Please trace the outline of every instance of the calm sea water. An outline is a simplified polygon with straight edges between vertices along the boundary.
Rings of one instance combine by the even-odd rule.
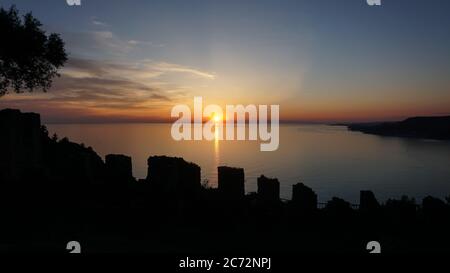
[[[338,196],[354,203],[359,203],[359,190],[372,190],[380,201],[384,201],[388,198],[397,198],[404,194],[420,199],[428,195],[443,197],[450,195],[450,142],[407,139],[392,137],[382,137],[347,131],[345,127],[320,125],[280,125],[280,145],[278,150],[273,152],[260,152],[258,141],[183,141],[179,142],[172,140],[170,133],[171,124],[70,124],[66,125],[52,124],[47,126],[51,133],[57,133],[59,137],[67,136],[70,140],[92,146],[99,155],[103,157],[107,154],[116,153],[132,156],[134,177],[145,178],[147,174],[147,158],[151,155],[165,155],[182,157],[186,160],[196,163],[202,168],[202,178],[208,180],[212,186],[217,185],[217,166],[222,165],[243,167],[245,171],[247,192],[256,191],[256,178],[261,174],[278,178],[281,184],[281,198],[291,199],[292,184],[302,182],[311,187],[318,193],[320,202],[325,202],[333,196]]]

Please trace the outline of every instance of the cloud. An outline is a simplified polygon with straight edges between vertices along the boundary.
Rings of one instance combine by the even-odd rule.
[[[69,52],[72,54],[75,52],[89,58],[100,55],[121,56],[128,53],[132,50],[134,46],[129,44],[118,37],[112,32],[107,30],[106,30],[100,31],[94,31],[72,32],[63,32],[62,37],[66,44]]]
[[[170,118],[170,108],[175,104],[186,101],[196,86],[206,81],[214,80],[217,75],[193,67],[164,61],[158,61],[146,59],[135,61],[131,60],[128,53],[139,47],[161,47],[165,45],[146,41],[134,39],[129,40],[123,39],[110,30],[108,24],[93,17],[92,24],[104,28],[93,31],[67,32],[61,32],[69,53],[69,59],[64,68],[60,70],[61,77],[55,79],[50,92],[46,93],[39,92],[19,94],[8,94],[0,99],[0,108],[10,107],[30,111],[38,112],[51,121],[75,121],[79,119],[97,120],[99,116],[107,120],[139,119],[140,121],[151,120],[156,117],[161,118]]]
[[[98,17],[94,16],[91,17],[91,22],[94,26],[101,27],[109,27],[109,23],[108,25],[107,23],[100,20],[99,19]]]
[[[150,102],[155,103],[161,102],[167,103],[181,95],[174,90],[167,89],[167,85],[162,84],[156,79],[171,71],[159,68],[159,63],[146,61],[133,63],[100,61],[95,60],[81,59],[74,58],[69,60],[67,67],[61,71],[62,77],[54,82],[53,89],[58,91],[58,98],[51,98],[55,100],[83,102],[88,105],[97,107],[110,108],[138,108],[142,109],[151,106]],[[208,73],[186,68],[184,73],[196,75],[208,75]]]
[[[155,69],[165,72],[170,72],[187,73],[195,75],[201,77],[210,79],[214,79],[217,77],[214,74],[201,71],[192,68],[174,64],[163,62],[161,62],[155,65]]]
[[[95,19],[93,19],[92,22],[92,24],[96,26],[106,27],[109,25],[105,23],[97,20]]]
[[[131,45],[135,46],[142,45],[154,47],[164,47],[165,45],[166,44],[161,44],[155,43],[148,41],[131,40],[130,40],[127,42]]]
[[[149,41],[145,41],[134,39],[124,39],[108,29],[102,29],[104,30],[99,30],[75,32],[63,32],[62,35],[63,39],[66,43],[70,52],[76,52],[80,55],[89,56],[101,55],[103,56],[107,55],[114,56],[124,56],[136,49],[142,47],[163,48],[166,44]],[[108,26],[99,21],[94,21],[99,26]]]
[[[70,58],[66,66],[60,71],[61,77],[55,80],[50,93],[16,94],[10,94],[0,99],[0,107],[14,107],[34,111],[66,115],[67,111],[71,113],[90,113],[90,117],[108,114],[117,120],[121,116],[141,116],[145,113],[149,115],[159,115],[167,109],[179,101],[185,100],[187,95],[186,90],[173,82],[164,80],[162,76],[174,73],[180,73],[200,79],[208,80],[215,79],[213,74],[189,67],[165,62],[157,62],[146,60],[134,62],[102,61],[98,60],[77,58]]]
[[[160,62],[149,60],[144,60],[137,62],[121,62],[117,61],[113,62],[93,60],[87,59],[73,58],[68,61],[67,67],[62,70],[62,74],[75,78],[91,77],[114,78],[133,78],[137,81],[140,80],[141,82],[150,79],[155,78],[172,73],[181,73],[191,75],[197,77],[211,80],[216,78],[215,74],[207,72],[187,66],[165,62]]]

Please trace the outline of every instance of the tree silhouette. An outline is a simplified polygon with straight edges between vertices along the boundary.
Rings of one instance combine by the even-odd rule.
[[[24,14],[23,19],[19,17],[19,12],[13,5],[8,11],[0,7],[0,35],[1,39],[0,48],[0,96],[4,95],[12,91],[17,93],[21,93],[27,90],[31,92],[35,89],[39,88],[46,92],[51,86],[53,77],[60,75],[56,72],[67,60],[67,55],[64,48],[64,43],[58,34],[53,33],[48,36],[41,27],[43,25],[30,13]]]

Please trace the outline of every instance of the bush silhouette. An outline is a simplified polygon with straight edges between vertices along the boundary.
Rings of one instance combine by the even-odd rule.
[[[43,25],[30,13],[25,14],[21,19],[18,11],[13,5],[8,11],[0,7],[0,33],[2,42],[0,44],[0,97],[11,91],[18,93],[24,92],[25,89],[31,92],[35,89],[41,89],[45,92],[50,88],[54,77],[59,75],[57,71],[67,60],[67,55],[64,48],[64,43],[58,34],[53,33],[48,36],[41,27]]]

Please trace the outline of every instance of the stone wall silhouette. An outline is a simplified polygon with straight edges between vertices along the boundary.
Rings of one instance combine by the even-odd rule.
[[[28,177],[32,177],[38,172],[42,170],[43,164],[40,117],[39,114],[31,113],[22,113],[18,110],[8,109],[0,110],[0,181],[21,181]]]
[[[224,166],[218,166],[218,190],[222,197],[223,198],[229,200],[240,200],[244,197],[245,193],[245,179],[244,170],[241,168],[236,168]]]
[[[166,197],[171,197],[175,196],[179,198],[188,199],[196,197],[201,187],[201,174],[200,167],[193,163],[187,162],[181,158],[162,156],[151,156],[148,160],[148,170],[147,181],[151,186],[154,191]]]
[[[107,177],[110,182],[117,184],[124,184],[129,183],[135,181],[135,179],[132,174],[132,158],[128,156],[116,154],[110,154],[105,156],[105,161]]]
[[[300,209],[309,211],[316,210],[317,208],[318,201],[317,200],[317,195],[313,190],[302,183],[298,183],[293,185],[292,190],[292,202],[296,207]]]
[[[277,178],[268,178],[263,175],[257,179],[258,192],[257,192],[259,200],[266,202],[275,202],[280,201],[280,184]]]

